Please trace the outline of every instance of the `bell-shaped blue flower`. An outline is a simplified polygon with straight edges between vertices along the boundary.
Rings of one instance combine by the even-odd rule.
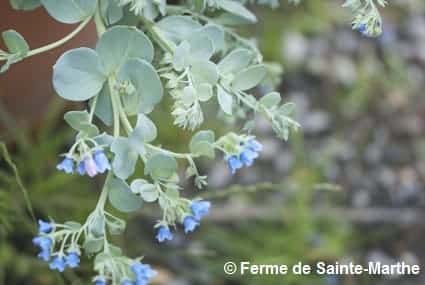
[[[52,244],[52,239],[46,236],[38,236],[33,239],[33,244],[39,247],[41,250],[46,251],[50,251]]]
[[[70,252],[65,258],[66,266],[70,267],[71,268],[77,268],[79,266],[80,262],[80,257],[78,253],[76,252]]]
[[[234,155],[230,155],[232,156],[227,157],[227,160],[228,166],[232,174],[235,174],[237,170],[243,167],[243,163],[241,161],[238,156]]]
[[[121,285],[134,285],[135,283],[129,280],[123,280],[121,283]]]
[[[86,171],[85,170],[84,161],[80,161],[77,166],[77,170],[78,174],[82,176],[85,175]]]
[[[106,170],[110,170],[111,168],[111,166],[108,159],[103,151],[104,150],[99,150],[94,153],[93,158],[96,164],[98,172],[100,173],[104,173]]]
[[[150,265],[141,263],[142,262],[135,262],[131,267],[131,269],[135,275],[136,277],[136,284],[148,284],[148,281],[152,278],[158,273],[152,269]]]
[[[63,272],[65,270],[66,266],[65,259],[61,256],[56,256],[49,264],[49,268],[52,270],[56,270],[60,272]]]
[[[191,204],[191,209],[193,214],[196,220],[197,219],[199,221],[205,216],[207,215],[210,209],[211,205],[212,204],[208,201],[204,201],[200,200],[202,201],[193,201]]]
[[[167,240],[170,241],[173,239],[173,236],[169,228],[169,227],[164,226],[160,226],[158,229],[157,233],[156,238],[158,241],[159,242],[163,242]]]
[[[73,173],[74,169],[74,162],[72,158],[67,156],[67,157],[64,158],[56,167],[58,170],[63,171],[68,174],[69,174]]]
[[[40,259],[46,262],[48,262],[50,260],[51,254],[50,250],[43,250],[36,256]]]
[[[91,155],[87,155],[84,159],[84,167],[85,171],[89,177],[93,177],[97,175],[98,173],[98,169],[96,164],[92,156]]]
[[[250,139],[246,144],[246,146],[252,150],[252,151],[257,152],[257,153],[262,151],[263,149],[263,145],[255,139]]]
[[[247,147],[247,148],[244,149],[240,155],[240,160],[244,165],[248,167],[252,165],[254,161],[258,156],[258,153]]]
[[[38,227],[39,233],[43,233],[47,234],[51,232],[53,229],[53,224],[49,222],[46,222],[42,220],[38,220],[39,228]]]
[[[199,221],[194,218],[196,217],[190,216],[186,216],[183,221],[184,230],[185,234],[187,234],[194,231],[199,225]]]

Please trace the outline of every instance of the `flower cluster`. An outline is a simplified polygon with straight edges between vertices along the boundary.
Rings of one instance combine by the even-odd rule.
[[[62,273],[66,268],[75,268],[79,266],[80,260],[80,255],[78,251],[74,250],[69,250],[68,255],[61,252],[54,254],[53,253],[54,240],[49,234],[53,232],[54,228],[54,224],[40,220],[39,221],[39,231],[38,235],[33,240],[33,244],[40,249],[38,256],[42,261],[49,262],[49,268],[52,270],[57,270]]]
[[[190,213],[185,215],[182,222],[184,229],[185,234],[192,233],[200,224],[200,220],[207,215],[210,209],[211,205],[210,201],[197,200],[199,201],[193,201],[190,205]],[[156,238],[159,242],[169,241],[173,239],[173,235],[168,226],[166,225],[160,225],[158,228]]]
[[[240,143],[241,147],[239,148],[239,152],[236,154],[227,155],[225,159],[226,159],[229,168],[232,174],[236,174],[236,170],[240,169],[245,166],[248,167],[252,165],[255,159],[259,157],[259,152],[261,152],[263,148],[262,144],[252,138]]]
[[[68,174],[72,174],[76,171],[78,174],[83,175],[87,174],[88,176],[93,177],[100,173],[104,173],[106,171],[112,169],[108,159],[103,150],[97,148],[93,153],[90,151],[83,154],[79,160],[76,160],[73,155],[66,155],[64,159],[57,165],[57,169],[63,171]]]

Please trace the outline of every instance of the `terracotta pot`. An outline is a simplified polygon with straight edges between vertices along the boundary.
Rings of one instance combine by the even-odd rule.
[[[32,127],[39,122],[43,115],[46,114],[49,100],[55,95],[53,89],[51,81],[52,75],[52,66],[63,52],[71,48],[83,46],[92,47],[96,40],[96,34],[94,24],[90,24],[72,40],[61,47],[26,59],[14,65],[4,74],[0,74],[0,98],[1,102],[9,113],[18,121]],[[57,22],[49,16],[42,7],[30,12],[16,11],[11,8],[8,0],[2,0],[0,3],[0,32],[9,29],[13,29],[22,34],[29,44],[32,49],[48,44],[62,38],[75,28],[75,25],[68,25]],[[0,48],[4,49],[3,43],[1,43]]]

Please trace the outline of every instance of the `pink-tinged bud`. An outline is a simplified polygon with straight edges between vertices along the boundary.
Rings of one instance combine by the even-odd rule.
[[[89,175],[87,176],[93,177],[97,175],[98,173],[96,164],[91,155],[88,155],[84,160],[84,165],[86,172]]]

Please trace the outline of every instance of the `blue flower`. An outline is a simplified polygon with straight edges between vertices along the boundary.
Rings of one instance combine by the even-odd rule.
[[[43,250],[36,256],[40,259],[46,262],[48,262],[50,260],[51,254],[50,250]]]
[[[262,151],[263,149],[263,145],[261,143],[254,139],[250,139],[246,144],[246,146],[252,150],[252,151],[257,152],[257,153]]]
[[[364,36],[369,36],[369,31],[368,33],[367,25],[363,23],[359,25],[358,25],[356,29],[357,29],[357,31],[361,33]]]
[[[134,273],[136,277],[136,285],[144,284],[148,284],[148,281],[152,278],[158,273],[152,269],[150,265],[141,263],[142,262],[135,262],[131,267],[131,269]]]
[[[33,239],[33,244],[39,247],[41,250],[46,251],[50,251],[52,245],[52,241],[51,238],[44,236],[38,236]]]
[[[191,209],[193,214],[196,220],[197,219],[199,221],[205,216],[207,215],[211,206],[211,203],[208,201],[193,201],[191,204]]]
[[[240,160],[244,165],[248,167],[252,165],[254,161],[258,156],[258,153],[252,150],[251,148],[247,147],[242,151],[242,152],[240,155]]]
[[[133,282],[129,280],[125,280],[121,282],[121,285],[134,285],[134,282]]]
[[[80,161],[78,164],[77,169],[78,174],[82,176],[83,175],[85,174],[85,170],[84,161]]]
[[[77,268],[79,266],[80,262],[80,257],[78,253],[76,252],[71,252],[66,256],[65,257],[65,261],[67,266],[71,268]]]
[[[63,171],[68,174],[69,174],[73,173],[74,169],[74,162],[72,158],[67,156],[56,166],[57,169]]]
[[[237,169],[239,169],[243,167],[243,163],[240,160],[236,155],[232,155],[232,156],[227,157],[228,166],[230,169],[232,174],[235,174]]]
[[[98,172],[103,173],[107,170],[111,170],[111,166],[105,154],[102,150],[99,150],[95,152],[93,157],[97,167]]]
[[[104,278],[100,277],[99,277],[95,279],[93,283],[93,285],[106,285],[106,280]]]
[[[157,233],[156,238],[158,241],[159,242],[163,242],[167,240],[171,241],[173,238],[173,236],[169,228],[165,226],[160,226],[158,229]]]
[[[52,223],[46,222],[42,220],[38,220],[39,228],[38,227],[39,233],[43,233],[47,234],[51,232],[53,230],[53,226]]]
[[[199,221],[194,218],[196,217],[190,216],[186,216],[183,221],[184,229],[185,234],[187,234],[194,231],[195,230],[198,225],[199,227]]]
[[[98,173],[98,169],[96,164],[92,156],[91,155],[87,155],[84,159],[84,167],[85,171],[89,177],[93,177],[97,175]]]
[[[56,256],[49,264],[49,268],[52,270],[56,270],[60,272],[63,272],[65,270],[66,266],[65,259],[61,256]]]

